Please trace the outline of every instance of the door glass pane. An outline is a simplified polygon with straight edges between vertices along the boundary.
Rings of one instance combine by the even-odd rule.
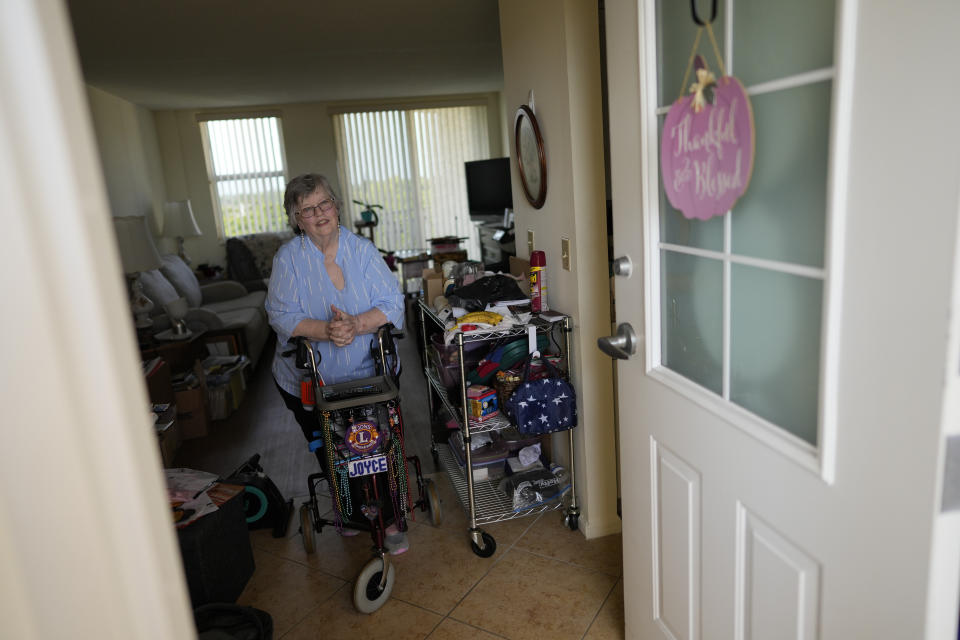
[[[731,274],[730,400],[816,446],[817,434],[822,297],[823,281],[733,264]]]
[[[689,1],[671,1],[661,0],[656,3],[658,35],[657,39],[659,70],[658,104],[662,106],[672,103],[681,95],[681,85],[695,39],[698,26],[693,21]],[[702,55],[709,69],[720,76],[718,63],[707,33],[705,29],[699,43],[697,52]],[[711,24],[722,56],[724,45],[724,0],[717,0],[717,19]],[[701,20],[706,21],[710,18],[711,0],[695,0]],[[691,68],[691,79],[694,72]],[[688,79],[688,85],[693,81]]]
[[[831,90],[832,82],[827,81],[819,83],[752,97],[756,132],[756,151],[753,175],[745,194],[734,206],[732,217],[732,247],[734,253],[819,267],[823,266]]]
[[[718,394],[722,392],[722,262],[663,250],[661,263],[662,315],[661,319],[662,345],[662,364]]]
[[[833,66],[834,46],[835,0],[737,0],[734,5],[733,36],[733,73],[746,86],[800,73]]]
[[[723,250],[723,224],[724,216],[716,216],[707,221],[686,219],[681,212],[671,206],[664,189],[661,174],[661,179],[658,185],[660,204],[660,240],[664,242],[705,249],[719,251]],[[662,133],[665,116],[659,116],[658,121],[658,149]]]

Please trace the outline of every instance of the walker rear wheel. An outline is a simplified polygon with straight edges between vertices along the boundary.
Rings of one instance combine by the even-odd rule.
[[[311,510],[309,503],[304,503],[300,509],[300,522],[304,548],[307,554],[312,554],[315,550],[315,534]]]
[[[425,488],[432,525],[438,527],[441,525],[443,516],[441,503],[435,481],[431,479],[425,479]]]
[[[385,560],[381,558],[372,558],[364,567],[356,579],[353,592],[353,602],[356,609],[362,613],[370,614],[379,609],[389,598],[394,585],[396,573],[393,564],[387,562],[387,579],[382,589],[380,584],[382,580]]]

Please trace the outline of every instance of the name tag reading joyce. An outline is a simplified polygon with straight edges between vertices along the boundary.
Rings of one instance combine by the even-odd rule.
[[[358,477],[387,472],[387,460],[385,455],[379,455],[374,457],[351,460],[348,466],[349,477]]]
[[[723,76],[712,87],[714,99],[713,104],[703,104],[694,110],[694,95],[688,95],[675,102],[666,116],[661,141],[661,165],[664,188],[671,205],[682,212],[685,217],[705,220],[729,211],[738,198],[746,191],[753,170],[755,132],[751,103],[741,83],[735,77]]]

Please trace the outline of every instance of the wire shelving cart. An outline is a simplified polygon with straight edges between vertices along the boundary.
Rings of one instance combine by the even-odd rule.
[[[468,533],[472,549],[479,557],[491,557],[496,549],[496,540],[480,526],[564,508],[566,501],[562,498],[525,508],[515,509],[509,496],[499,489],[495,480],[474,478],[470,443],[473,437],[481,433],[506,429],[513,425],[503,412],[481,422],[470,416],[466,388],[467,374],[464,355],[465,346],[479,341],[492,343],[502,340],[527,336],[531,326],[539,336],[558,330],[563,334],[562,354],[569,372],[570,362],[570,316],[554,314],[557,319],[547,320],[535,314],[527,325],[514,325],[503,329],[491,328],[457,334],[455,338],[458,352],[459,372],[459,408],[452,402],[447,387],[442,383],[436,370],[431,366],[429,354],[428,323],[442,331],[445,324],[421,298],[418,302],[420,316],[424,369],[428,384],[428,398],[430,415],[434,415],[435,402],[440,402],[450,416],[458,421],[464,444],[465,467],[461,468],[448,444],[431,441],[432,452],[447,473],[462,505],[468,516]],[[565,507],[564,522],[572,531],[578,528],[580,509],[577,502],[573,430],[569,428],[568,433],[570,483],[569,502]]]

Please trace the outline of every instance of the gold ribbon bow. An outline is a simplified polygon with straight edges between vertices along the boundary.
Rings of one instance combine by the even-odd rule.
[[[700,68],[696,70],[697,81],[690,86],[689,92],[694,94],[692,102],[692,106],[695,113],[701,112],[707,101],[704,92],[706,88],[716,84],[716,80],[714,74],[705,68]]]

